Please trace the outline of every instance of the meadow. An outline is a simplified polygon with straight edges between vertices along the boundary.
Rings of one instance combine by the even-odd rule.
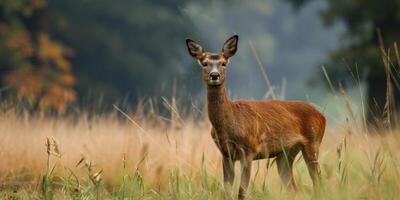
[[[196,119],[192,117],[175,117],[171,122],[156,116],[121,113],[117,111],[113,113],[98,115],[81,114],[77,117],[50,117],[38,114],[30,114],[12,109],[5,109],[0,112],[0,199],[224,199],[237,197],[230,189],[224,189],[222,176],[221,157],[210,136],[210,124],[206,118]],[[367,132],[360,126],[348,122],[343,124],[329,125],[321,146],[319,162],[322,170],[322,184],[316,197],[305,163],[299,154],[295,162],[295,179],[299,189],[297,193],[288,192],[280,180],[273,160],[254,161],[248,199],[309,199],[315,197],[319,199],[398,199],[400,195],[400,164],[398,152],[400,148],[397,130],[372,134]],[[238,191],[238,175],[235,181],[234,191]],[[240,168],[236,165],[236,175]]]
[[[194,76],[195,68],[189,69],[195,64],[184,51],[184,38],[189,36],[207,42],[209,46],[216,46],[219,39],[233,33],[244,35],[240,55],[234,62],[238,67],[231,77],[246,98],[255,97],[285,99],[286,89],[289,97],[299,97],[311,103],[320,102],[316,107],[329,119],[319,153],[319,162],[321,169],[321,184],[315,192],[302,154],[297,155],[294,164],[294,176],[298,192],[288,191],[280,179],[274,159],[254,161],[247,199],[333,199],[400,199],[400,139],[399,118],[396,98],[400,97],[400,55],[396,41],[400,32],[399,0],[388,0],[377,3],[370,1],[311,1],[287,0],[289,7],[278,1],[234,1],[230,2],[168,1],[125,1],[118,4],[104,0],[91,1],[1,0],[0,8],[0,199],[78,199],[131,199],[136,200],[167,199],[181,200],[236,199],[238,195],[240,167],[236,162],[236,178],[232,187],[225,187],[223,180],[221,155],[210,135],[211,126],[204,108],[199,108],[187,99],[197,102],[200,83],[200,71]],[[218,65],[225,69],[229,57],[236,53],[238,38],[225,44]],[[204,51],[193,41],[188,53],[197,58],[204,57]],[[185,89],[187,107],[180,105],[178,110],[175,95]],[[263,63],[273,66],[271,80]],[[129,97],[138,98],[137,105],[128,105]],[[375,118],[378,126],[373,128],[366,118]],[[108,105],[119,100],[123,102],[121,107]],[[221,75],[210,75],[211,81]],[[315,64],[322,69],[311,70]],[[152,96],[149,102],[140,101]],[[170,100],[161,95],[172,96]],[[259,69],[250,67],[257,64]]]

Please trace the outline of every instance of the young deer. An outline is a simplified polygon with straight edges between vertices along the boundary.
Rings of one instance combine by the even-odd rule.
[[[202,67],[202,74],[207,90],[207,103],[209,119],[212,125],[211,135],[222,154],[224,182],[232,185],[234,178],[234,169],[232,163],[239,160],[241,164],[242,172],[239,193],[239,199],[245,199],[247,189],[249,182],[253,160],[276,157],[279,174],[284,184],[295,191],[296,187],[293,177],[292,170],[293,162],[297,154],[301,151],[307,165],[314,187],[318,184],[320,170],[317,162],[320,144],[322,140],[326,124],[326,119],[319,111],[312,106],[304,102],[298,101],[268,100],[246,100],[230,101],[225,86],[226,72],[229,59],[237,52],[238,36],[234,35],[224,43],[222,51],[218,53],[211,53],[204,50],[201,45],[190,39],[186,39],[187,48],[191,56],[195,58]]]

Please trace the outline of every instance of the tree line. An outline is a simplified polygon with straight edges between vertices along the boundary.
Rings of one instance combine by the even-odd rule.
[[[192,82],[183,77],[195,77],[195,68],[185,67],[180,58],[184,53],[182,39],[189,35],[201,39],[190,20],[184,16],[181,8],[187,3],[174,0],[129,1],[125,0],[118,1],[96,0],[79,1],[47,0],[2,0],[0,4],[0,65],[1,91],[9,97],[28,102],[33,108],[65,112],[71,103],[95,99],[102,93],[105,101],[111,101],[117,97],[123,98],[128,92],[135,102],[139,96],[151,96],[172,92],[173,84],[182,85],[188,90],[198,90],[198,86],[187,84]],[[328,53],[324,66],[335,85],[341,84],[345,86],[354,79],[352,73],[365,74],[368,108],[370,113],[383,111],[386,100],[386,73],[382,60],[382,46],[392,61],[393,68],[398,69],[394,44],[399,40],[400,30],[400,2],[396,0],[375,1],[371,0],[362,1],[352,0],[325,0],[327,7],[319,13],[321,19],[327,27],[338,22],[344,25],[345,31],[341,36],[340,48]],[[314,0],[286,0],[295,10]],[[395,97],[399,96],[399,92],[394,92]]]

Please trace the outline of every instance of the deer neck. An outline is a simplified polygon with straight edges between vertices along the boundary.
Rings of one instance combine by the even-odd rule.
[[[221,132],[217,130],[226,130],[225,126],[229,126],[230,123],[232,123],[233,117],[231,102],[229,99],[225,86],[224,85],[216,86],[207,86],[207,99],[208,115],[211,123],[215,129],[219,132]]]

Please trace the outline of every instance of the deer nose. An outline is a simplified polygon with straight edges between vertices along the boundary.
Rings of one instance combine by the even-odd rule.
[[[211,80],[218,80],[220,78],[220,74],[217,72],[211,72],[209,75]]]

